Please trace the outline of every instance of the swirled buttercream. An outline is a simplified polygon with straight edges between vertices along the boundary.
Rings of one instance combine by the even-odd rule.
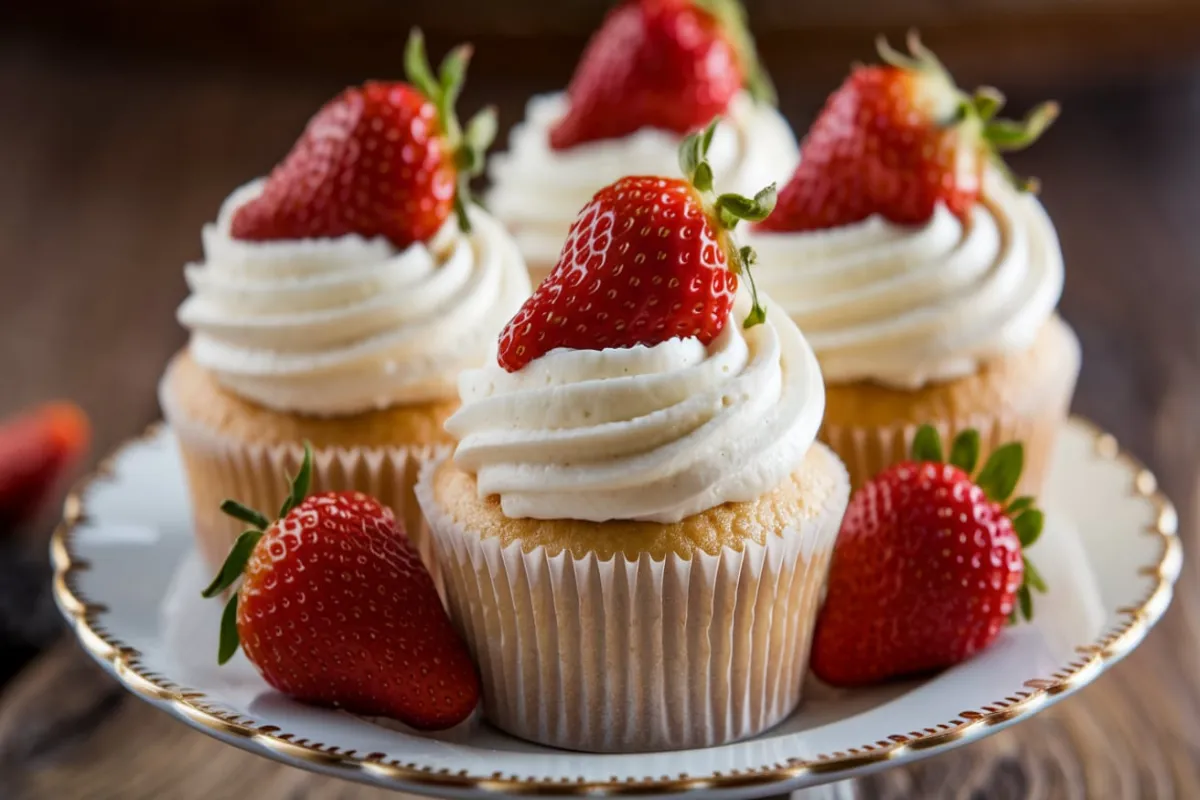
[[[556,349],[511,374],[494,362],[464,373],[459,382],[463,406],[445,424],[460,441],[454,457],[460,467],[475,474],[481,496],[498,495],[504,513],[511,518],[676,521],[723,503],[754,500],[775,487],[798,467],[815,437],[824,411],[824,389],[817,361],[796,325],[770,305],[766,323],[746,330],[740,324],[750,307],[742,291],[723,330],[707,347],[694,338],[677,338],[652,346],[590,350]]]
[[[1017,192],[1007,181],[989,174],[983,197],[964,223],[940,204],[927,224],[911,227],[895,225],[878,216],[837,229],[799,233],[756,232],[746,237],[760,255],[755,274],[758,282],[806,333],[830,382],[869,380],[906,389],[972,374],[983,361],[1030,347],[1061,296],[1064,276],[1063,261],[1054,226],[1035,197]]]
[[[399,252],[387,239],[355,236],[291,241],[251,242],[232,239],[229,225],[236,209],[262,191],[261,180],[241,188],[226,200],[216,222],[203,228],[204,261],[185,268],[191,294],[178,310],[179,321],[192,332],[190,350],[195,361],[213,372],[224,386],[238,394],[272,409],[327,416],[454,397],[458,372],[483,362],[495,337],[531,290],[523,261],[512,240],[497,221],[476,207],[471,209],[472,233],[463,235],[452,217],[428,243],[417,243]]]
[[[627,175],[677,175],[677,153],[682,137],[668,131],[646,128],[623,138],[591,142],[557,152],[549,146],[549,130],[567,109],[564,94],[535,96],[528,104],[525,120],[511,131],[509,152],[494,155],[490,161],[491,191],[487,205],[512,231],[523,253],[532,264],[554,265],[574,218],[599,189]],[[717,130],[708,155],[720,191],[735,192],[751,196],[773,181],[785,180],[795,167],[799,156],[795,139],[786,121],[773,107],[757,103],[743,92],[731,102],[723,123]]]

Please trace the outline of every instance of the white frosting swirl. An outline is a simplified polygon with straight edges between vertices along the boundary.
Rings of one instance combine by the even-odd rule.
[[[180,322],[192,331],[191,356],[233,392],[273,409],[316,415],[343,415],[401,404],[454,398],[458,372],[482,364],[499,331],[530,292],[528,276],[514,243],[497,221],[476,207],[471,210],[472,234],[462,235],[453,216],[429,242],[414,244],[400,252],[383,237],[368,239],[355,235],[311,240],[255,242],[232,239],[229,228],[235,210],[261,192],[261,180],[236,190],[223,204],[217,222],[203,228],[204,262],[185,268],[192,294],[177,311]]]
[[[506,517],[602,521],[614,519],[674,522],[726,502],[751,501],[776,487],[800,465],[817,432],[824,410],[824,387],[816,359],[796,325],[770,305],[766,323],[744,331],[741,323],[750,305],[742,293],[722,333],[706,348],[697,338],[675,339],[650,347],[613,348],[596,351],[556,349],[511,374],[494,362],[464,373],[459,382],[463,406],[445,424],[460,441],[454,457],[460,467],[476,474],[480,496],[498,495]]]
[[[927,224],[911,227],[895,225],[878,216],[838,229],[798,233],[755,232],[745,238],[758,252],[755,278],[805,331],[830,382],[868,380],[909,389],[974,373],[983,361],[1030,347],[1059,300],[1064,280],[1063,260],[1054,227],[1037,199],[1019,193],[1000,177],[988,175],[982,202],[976,205],[965,225],[941,204]]]
[[[682,137],[669,131],[646,128],[623,138],[590,142],[562,151],[551,150],[548,133],[567,108],[564,94],[535,96],[528,103],[525,120],[512,129],[508,152],[495,155],[490,160],[491,191],[487,205],[512,231],[524,255],[533,264],[554,265],[575,216],[601,188],[627,175],[677,175],[679,170],[677,152]],[[784,181],[798,163],[797,145],[787,121],[771,106],[757,103],[744,93],[735,96],[714,136],[709,155],[719,191],[752,195],[774,181]]]

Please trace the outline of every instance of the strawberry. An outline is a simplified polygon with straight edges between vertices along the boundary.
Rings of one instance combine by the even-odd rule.
[[[35,513],[63,477],[77,462],[86,450],[90,434],[89,424],[82,410],[70,403],[58,402],[48,404],[8,420],[0,426],[0,532],[12,529]]]
[[[1045,591],[1043,580],[1022,552],[1040,536],[1044,517],[1027,496],[1008,503],[1023,466],[1023,448],[1018,442],[997,448],[974,480],[971,476],[979,453],[979,434],[971,430],[955,438],[948,463],[942,463],[941,445],[935,429],[924,425],[914,441],[913,460],[890,467],[861,488],[851,500],[835,545],[825,603],[816,624],[811,663],[816,675],[830,684],[851,686],[922,673],[956,664],[987,647],[998,635],[1006,620],[1016,622],[1016,605],[1027,620],[1032,617],[1032,590]]]
[[[586,49],[567,90],[568,111],[550,132],[551,148],[561,150],[590,141],[622,137],[648,126],[684,134],[698,129],[726,110],[730,101],[744,85],[757,99],[774,103],[774,91],[765,72],[760,68],[743,10],[738,0],[631,0],[613,9]]]
[[[225,501],[222,510],[252,527],[238,538],[219,574],[203,595],[217,597],[241,578],[240,588],[230,597],[222,618],[219,663],[226,663],[240,646],[270,686],[301,701],[366,715],[391,717],[419,730],[449,729],[469,717],[479,701],[479,677],[467,649],[444,610],[429,573],[391,512],[372,498],[357,492],[325,493],[306,497],[312,466],[311,449],[306,445],[303,463],[275,523],[233,501]]]
[[[809,231],[855,223],[877,213],[897,224],[919,224],[929,219],[939,201],[964,221],[979,197],[985,165],[990,162],[1008,175],[999,153],[1031,145],[1058,115],[1058,105],[1049,102],[1038,106],[1021,122],[995,118],[1005,100],[997,90],[984,86],[970,96],[959,90],[937,58],[910,33],[911,58],[892,50],[882,38],[877,45],[886,65],[856,67],[844,83],[830,97],[802,143],[800,164],[787,185],[781,190],[777,211],[759,227],[771,231]],[[1024,189],[1035,189],[1034,182],[1017,182]]]
[[[653,177],[626,177],[599,191],[575,220],[556,266],[500,334],[498,363],[511,373],[554,348],[594,349],[649,346],[677,337],[697,337],[706,345],[722,331],[730,313],[740,274],[748,275],[754,251],[738,247],[730,234],[740,219],[763,220],[774,204],[774,185],[765,189],[752,199],[731,194],[713,195],[713,172],[705,158],[716,126],[716,120],[703,131],[686,138],[680,148],[680,164],[688,180]],[[751,280],[754,303],[747,327],[766,319]]]
[[[455,209],[463,231],[468,231],[469,179],[483,171],[484,153],[496,134],[495,112],[489,109],[476,116],[462,132],[452,107],[461,90],[471,51],[467,45],[456,48],[443,61],[436,79],[428,63],[421,34],[414,29],[406,48],[405,62],[409,83],[375,81],[349,88],[325,105],[311,120],[287,157],[272,171],[260,195],[237,210],[232,222],[233,238],[256,241],[329,237],[356,234],[366,237],[384,236],[400,248],[430,239]]]

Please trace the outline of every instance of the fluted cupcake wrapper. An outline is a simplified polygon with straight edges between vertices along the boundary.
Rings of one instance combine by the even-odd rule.
[[[176,435],[189,486],[197,546],[208,564],[215,570],[223,563],[235,539],[246,526],[219,511],[222,501],[232,498],[271,517],[280,506],[304,456],[301,443],[273,444],[247,443],[224,437],[203,427],[171,419],[168,412],[168,421]],[[312,492],[356,490],[374,497],[393,510],[441,590],[442,585],[431,536],[412,491],[423,461],[429,457],[430,447],[354,448],[313,448]]]
[[[519,542],[507,546],[463,528],[435,501],[432,478],[442,458],[436,456],[425,465],[416,492],[437,544],[451,614],[470,646],[482,673],[485,717],[494,725],[518,737],[560,748],[599,752],[634,752],[714,746],[755,735],[784,719],[798,704],[816,617],[845,499],[844,491],[808,523],[781,531],[762,546],[749,541],[740,552],[727,547],[716,555],[642,557],[550,554],[542,546],[525,553]]]
[[[993,413],[977,413],[953,419],[932,419],[927,422],[938,430],[947,453],[954,437],[964,430],[973,429],[979,431],[981,442],[980,466],[995,448],[1010,442],[1024,443],[1025,465],[1015,495],[1038,495],[1043,487],[1057,434],[1066,419],[1075,381],[1073,374],[1046,403],[1024,414],[1008,409]],[[911,423],[882,426],[833,425],[826,422],[818,435],[843,461],[850,475],[852,487],[856,489],[886,468],[910,457],[913,440],[920,425]]]

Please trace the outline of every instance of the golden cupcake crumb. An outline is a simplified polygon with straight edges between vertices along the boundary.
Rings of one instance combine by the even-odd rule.
[[[826,446],[814,443],[800,467],[777,488],[752,502],[726,503],[671,524],[617,520],[598,523],[575,520],[510,519],[502,513],[498,496],[479,498],[475,476],[457,468],[449,458],[439,466],[433,478],[433,493],[438,505],[462,528],[480,533],[481,538],[499,538],[504,545],[519,541],[525,553],[544,546],[551,556],[567,549],[576,559],[592,553],[605,560],[620,552],[632,560],[645,553],[657,560],[672,552],[686,559],[698,551],[716,555],[724,546],[740,551],[747,540],[762,544],[795,522],[816,518],[835,499],[833,495],[840,490],[844,493],[844,467]]]
[[[982,414],[990,416],[1005,411],[1023,415],[1037,412],[1048,399],[1061,396],[1060,384],[1064,377],[1073,381],[1078,368],[1080,346],[1074,333],[1057,314],[1043,326],[1033,346],[1021,352],[985,363],[975,374],[955,380],[933,383],[914,390],[892,388],[868,381],[828,384],[826,391],[825,425],[868,427],[927,423],[941,420],[969,419]]]
[[[274,444],[297,443],[308,439],[315,447],[373,447],[396,446],[414,447],[452,443],[452,438],[444,431],[443,423],[459,405],[457,399],[435,402],[399,405],[384,409],[337,417],[315,417],[269,409],[244,399],[222,387],[213,374],[196,363],[185,348],[173,358],[164,377],[163,397],[175,407],[171,418],[177,424],[196,424],[216,434],[250,444]]]

